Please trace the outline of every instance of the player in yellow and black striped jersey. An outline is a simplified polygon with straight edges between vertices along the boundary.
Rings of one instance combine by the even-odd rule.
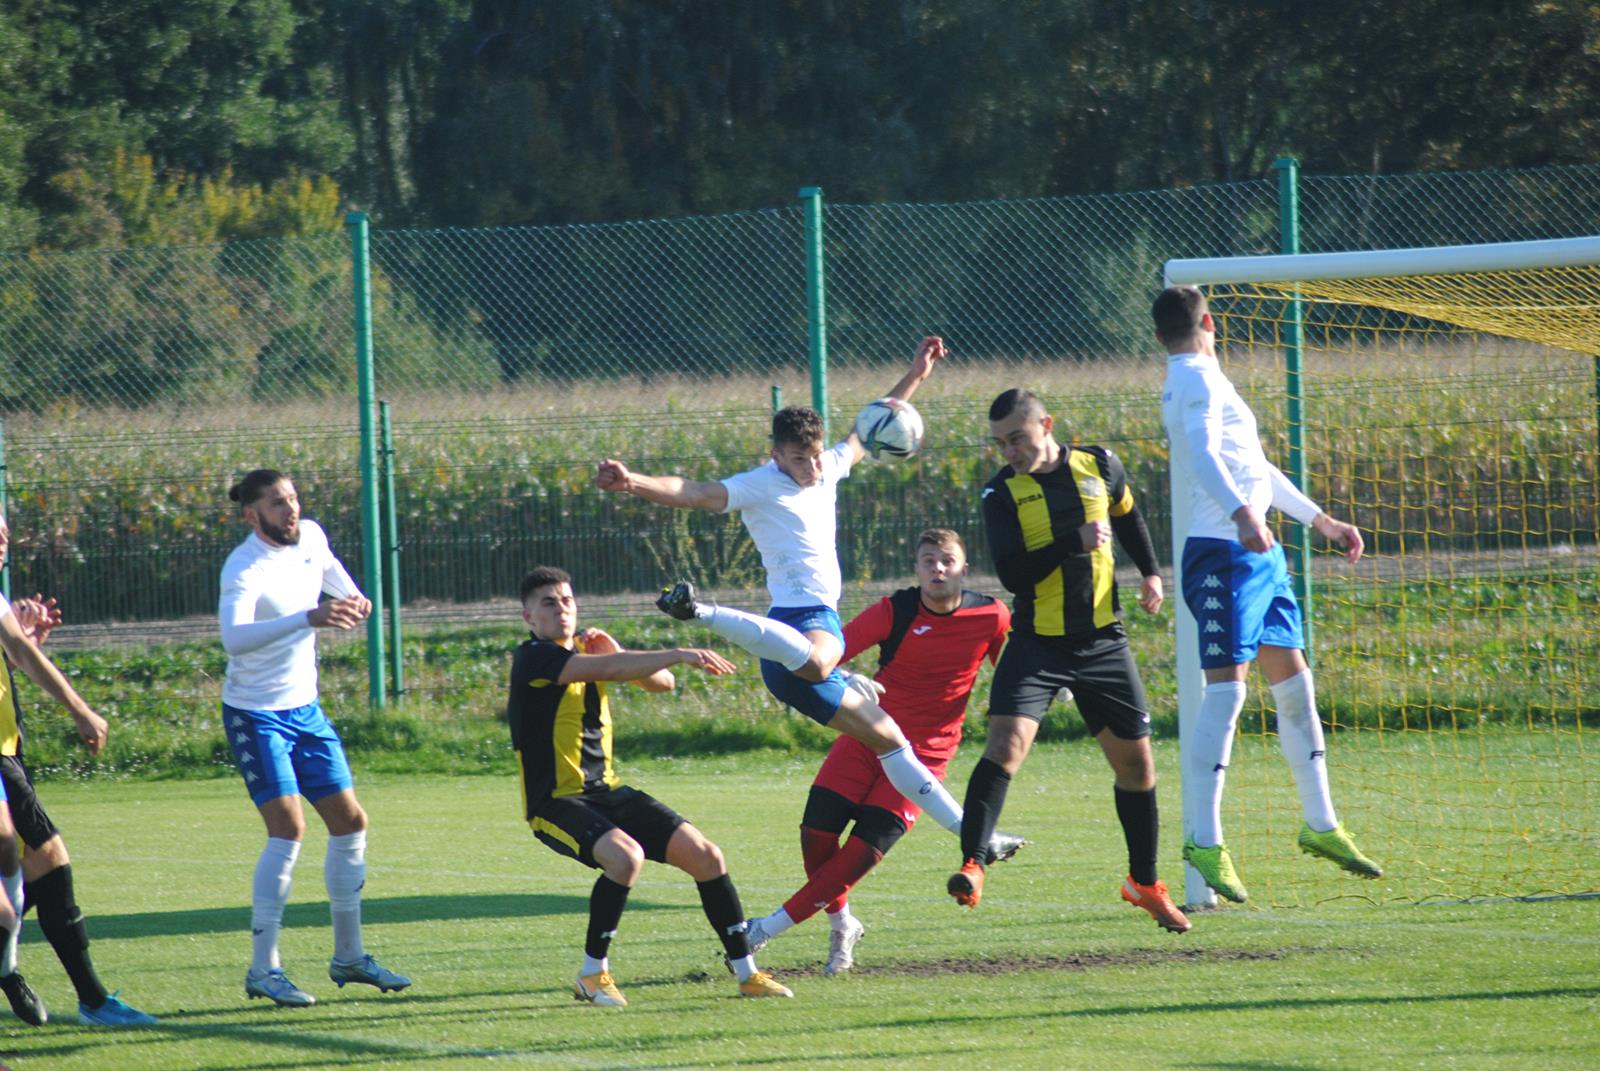
[[[675,682],[669,667],[683,663],[717,675],[733,671],[733,664],[711,650],[685,648],[627,653],[601,629],[577,630],[577,604],[567,572],[542,565],[521,581],[522,614],[533,635],[514,652],[507,713],[513,744],[518,756],[524,815],[536,837],[553,850],[602,871],[592,890],[584,959],[573,987],[575,998],[599,1005],[623,1006],[627,1003],[609,972],[608,952],[629,894],[647,859],[675,866],[695,878],[705,912],[717,934],[745,997],[793,996],[789,990],[758,969],[749,950],[743,909],[719,848],[676,812],[646,793],[624,785],[613,768],[609,683],[631,681],[652,692],[671,691]]]
[[[98,754],[107,741],[108,722],[87,704],[40,648],[61,618],[54,599],[24,598],[11,605],[0,595],[0,649],[5,661],[0,677],[0,784],[24,854],[16,873],[0,862],[0,875],[13,902],[20,895],[24,910],[34,908],[39,927],[65,970],[78,996],[78,1018],[83,1024],[119,1027],[150,1025],[158,1021],[107,990],[97,976],[90,954],[88,930],[76,899],[71,861],[61,834],[38,799],[23,757],[23,718],[12,670],[13,665],[65,708],[91,755]],[[0,987],[18,1019],[35,1026],[50,1018],[42,1001],[16,968],[14,933],[0,952]],[[4,517],[0,515],[0,563],[6,558],[10,534]]]
[[[991,556],[1000,582],[1015,595],[1012,634],[992,682],[986,750],[969,779],[962,830],[963,865],[946,886],[961,904],[976,906],[984,884],[983,849],[993,834],[1011,778],[1020,767],[1055,696],[1067,688],[1115,773],[1115,805],[1128,847],[1130,870],[1121,895],[1149,912],[1164,929],[1184,933],[1190,924],[1172,903],[1156,873],[1158,819],[1147,703],[1123,626],[1114,575],[1113,534],[1143,574],[1139,605],[1150,614],[1161,609],[1163,590],[1154,548],[1118,457],[1101,446],[1063,446],[1053,435],[1054,421],[1033,392],[1013,388],[996,397],[989,414],[991,435],[1008,464],[982,490],[982,509]]]

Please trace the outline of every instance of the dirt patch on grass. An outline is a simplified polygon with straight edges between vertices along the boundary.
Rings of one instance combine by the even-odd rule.
[[[1252,950],[1187,948],[1183,949],[1144,949],[1099,953],[1086,952],[1063,956],[1041,955],[947,958],[928,961],[900,961],[877,964],[857,964],[849,973],[861,976],[889,975],[926,977],[956,975],[1001,975],[1031,971],[1084,972],[1107,968],[1146,966],[1173,963],[1201,963],[1282,960],[1295,950],[1283,949]],[[812,966],[777,968],[780,978],[821,975],[821,964]],[[714,973],[694,971],[685,980],[695,981],[715,977]]]

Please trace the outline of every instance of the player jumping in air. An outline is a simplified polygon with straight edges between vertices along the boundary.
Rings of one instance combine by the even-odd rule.
[[[719,512],[738,511],[762,558],[772,603],[766,616],[698,602],[687,581],[665,592],[657,605],[681,621],[697,619],[724,638],[759,657],[764,680],[773,695],[815,721],[864,744],[879,760],[890,783],[952,833],[960,830],[961,808],[912,750],[903,732],[877,702],[871,679],[838,671],[845,645],[837,608],[842,583],[835,539],[837,487],[866,452],[854,430],[832,449],[824,450],[821,416],[807,407],[789,407],[773,415],[771,459],[756,468],[719,481],[696,481],[677,476],[650,476],[631,471],[622,461],[607,459],[598,466],[597,485],[604,491],[632,494],[663,506]],[[946,352],[941,338],[927,337],[920,343],[909,369],[887,396],[908,401]]]
[[[1321,511],[1264,455],[1253,413],[1221,371],[1215,351],[1215,327],[1203,293],[1193,287],[1172,287],[1159,294],[1152,307],[1157,339],[1170,352],[1161,410],[1174,457],[1188,459],[1173,469],[1174,486],[1188,486],[1192,511],[1182,555],[1183,597],[1200,627],[1201,664],[1206,681],[1193,740],[1186,746],[1184,776],[1202,784],[1207,805],[1198,812],[1182,854],[1217,894],[1239,903],[1248,897],[1222,838],[1221,796],[1250,663],[1259,660],[1275,700],[1280,748],[1293,773],[1305,818],[1297,843],[1303,851],[1333,861],[1347,871],[1370,879],[1381,876],[1381,868],[1360,852],[1335,815],[1328,784],[1324,739],[1315,705],[1312,673],[1306,662],[1300,610],[1290,584],[1285,556],[1264,519],[1268,507],[1277,507],[1344,549],[1347,561],[1358,562],[1365,547],[1358,529]]]

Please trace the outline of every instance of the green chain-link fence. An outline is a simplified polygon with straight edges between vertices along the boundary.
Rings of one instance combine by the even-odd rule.
[[[791,209],[628,224],[372,233],[373,326],[379,396],[392,401],[398,444],[396,476],[406,600],[467,601],[501,597],[534,559],[561,559],[593,592],[646,591],[679,570],[731,589],[754,585],[758,567],[734,520],[663,512],[602,496],[591,487],[594,461],[616,455],[640,467],[707,476],[757,461],[772,400],[810,401],[803,211]],[[16,587],[57,593],[75,621],[202,619],[213,612],[219,564],[241,533],[224,497],[231,478],[261,463],[290,470],[357,576],[361,562],[349,239],[334,233],[310,239],[109,252],[0,255],[0,396]],[[847,574],[858,581],[902,576],[905,538],[924,523],[948,523],[978,537],[974,489],[990,472],[982,416],[991,395],[1016,382],[1041,388],[1072,435],[1118,448],[1165,549],[1165,455],[1151,400],[1162,370],[1149,337],[1148,305],[1167,257],[1277,252],[1277,184],[1268,180],[1148,193],[939,205],[828,205],[824,214],[832,428],[842,429],[859,404],[890,386],[922,333],[945,335],[953,356],[918,397],[931,431],[919,464],[870,466],[845,486],[840,538]],[[1312,251],[1585,235],[1600,226],[1600,165],[1527,171],[1302,179],[1303,248]]]

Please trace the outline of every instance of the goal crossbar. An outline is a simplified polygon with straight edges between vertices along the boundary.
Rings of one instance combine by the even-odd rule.
[[[1600,236],[1563,239],[1370,251],[1248,256],[1168,260],[1164,266],[1165,286],[1265,283],[1290,283],[1315,280],[1454,274],[1600,265]]]

